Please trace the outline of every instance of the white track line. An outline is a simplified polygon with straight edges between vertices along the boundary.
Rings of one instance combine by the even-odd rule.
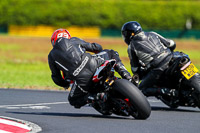
[[[36,106],[45,105],[49,105],[62,104],[67,104],[70,102],[55,102],[51,103],[43,103],[29,104],[25,104],[11,105],[1,105],[0,108],[11,107],[16,107],[29,106]]]

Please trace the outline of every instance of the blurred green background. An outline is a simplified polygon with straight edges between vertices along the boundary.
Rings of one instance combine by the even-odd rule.
[[[126,67],[130,72],[130,66],[126,51],[127,47],[122,40],[120,30],[123,24],[128,21],[138,21],[142,26],[144,31],[156,31],[165,37],[174,39],[177,43],[177,49],[188,53],[194,63],[200,68],[200,46],[199,42],[200,36],[200,0],[187,0],[181,1],[177,0],[136,0],[73,0],[0,0],[0,57],[0,68],[1,72],[0,77],[0,87],[5,88],[23,88],[46,89],[63,89],[54,85],[51,79],[47,59],[48,53],[51,49],[50,38],[51,35],[42,35],[35,37],[27,36],[26,29],[32,26],[45,26],[57,28],[64,27],[71,28],[69,27],[77,26],[81,29],[76,31],[78,36],[86,33],[80,28],[89,27],[97,27],[97,36],[92,38],[83,37],[87,41],[95,41],[103,45],[104,48],[111,48],[118,51]],[[15,26],[15,34],[10,34]],[[18,34],[18,32],[24,32],[23,36]],[[42,29],[40,32],[48,32]],[[27,27],[22,31],[20,30],[26,26]],[[32,31],[33,36],[36,32]],[[51,33],[51,30],[47,31]]]

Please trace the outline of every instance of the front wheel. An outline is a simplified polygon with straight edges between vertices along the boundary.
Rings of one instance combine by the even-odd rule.
[[[150,116],[151,112],[151,108],[149,103],[146,98],[141,92],[138,88],[129,81],[124,79],[118,79],[114,82],[113,87],[113,89],[118,92],[126,98],[128,98],[131,104],[131,106],[132,116],[136,119],[146,119]]]

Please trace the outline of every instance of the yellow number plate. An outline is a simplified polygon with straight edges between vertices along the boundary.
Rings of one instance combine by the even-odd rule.
[[[191,63],[188,67],[181,71],[182,74],[188,79],[189,79],[195,75],[193,74],[196,74],[199,70],[195,67],[193,63]]]

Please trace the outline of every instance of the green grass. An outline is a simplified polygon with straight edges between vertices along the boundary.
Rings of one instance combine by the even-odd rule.
[[[0,79],[0,86],[6,88],[32,88],[39,89],[37,88],[44,89],[51,89],[56,88],[61,89],[61,88],[56,86],[51,79],[51,74],[49,69],[48,64],[39,62],[33,63],[28,62],[24,63],[4,62],[6,63],[1,63],[0,68],[1,72]]]
[[[47,58],[48,53],[46,52],[42,52],[42,53],[35,51],[37,52],[32,52],[30,53],[21,46],[23,45],[13,44],[4,44],[0,43],[0,68],[1,72],[0,77],[0,88],[23,88],[44,89],[63,89],[60,87],[56,86],[53,82],[51,78],[51,73],[48,65]],[[40,59],[46,59],[46,61],[41,61]]]
[[[112,49],[118,52],[121,58],[122,57],[128,57],[128,55],[127,51],[128,45],[117,44],[115,45],[104,45],[104,47],[102,48],[107,49]]]
[[[9,50],[14,51],[21,49],[20,48],[20,46],[16,44],[8,45],[0,44],[0,50],[5,51],[11,51]]]
[[[200,60],[200,50],[193,50],[191,51],[191,50],[185,51],[186,54],[188,54],[189,56],[192,60]],[[184,51],[183,52],[184,52]]]

